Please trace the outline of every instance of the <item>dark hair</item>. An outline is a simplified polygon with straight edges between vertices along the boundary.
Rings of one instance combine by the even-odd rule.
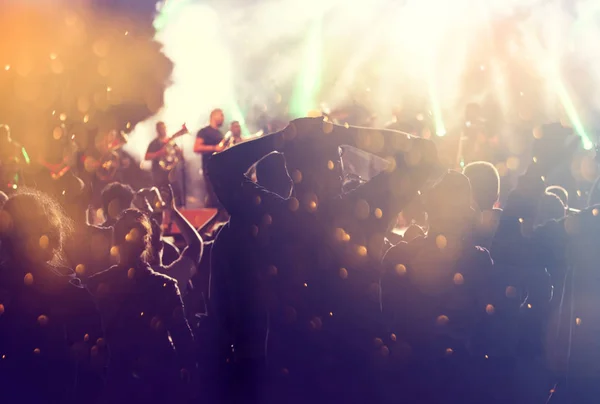
[[[258,184],[275,193],[285,198],[289,197],[292,189],[292,181],[287,170],[285,158],[280,152],[273,152],[268,154],[256,163],[256,177]]]
[[[541,225],[548,221],[552,220],[556,220],[560,219],[565,216],[565,206],[561,200],[557,195],[545,192],[539,202],[538,207],[535,223],[535,225]]]
[[[104,187],[101,193],[101,197],[102,207],[107,220],[111,220],[114,221],[120,215],[122,211],[130,207],[134,197],[134,190],[128,185],[117,182],[112,182]],[[119,205],[116,205],[117,212],[111,212],[111,203],[115,202]]]
[[[464,169],[463,173],[470,181],[473,198],[480,210],[492,210],[499,197],[500,187],[500,180],[498,172],[494,165],[488,162],[479,161],[468,164]]]
[[[144,249],[141,253],[141,258],[147,263],[152,255],[152,248],[151,244],[152,234],[152,228],[150,220],[148,216],[142,212],[136,209],[127,209],[119,216],[113,227],[113,239],[115,246],[120,247],[129,242],[128,237],[134,229],[139,232],[138,236],[142,237]]]

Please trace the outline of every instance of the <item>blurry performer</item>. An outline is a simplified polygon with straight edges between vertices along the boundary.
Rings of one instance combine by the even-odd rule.
[[[241,134],[241,126],[239,122],[237,121],[232,121],[230,125],[230,133],[231,135],[226,146],[229,147],[233,146],[242,142],[243,140]]]
[[[126,183],[122,175],[123,170],[130,166],[130,157],[123,152],[122,148],[127,142],[127,135],[116,130],[100,130],[96,129],[90,131],[78,141],[79,149],[77,161],[78,167],[78,176],[91,186],[92,204],[96,207],[100,207],[102,189],[110,183],[115,181]]]
[[[68,194],[76,194],[81,186],[81,184],[74,172],[76,168],[77,146],[72,136],[68,136],[65,128],[62,126],[55,129],[51,136],[42,136],[42,148],[37,158],[37,161],[39,170],[31,174],[35,176],[30,183],[28,178],[28,184],[59,199]]]
[[[224,115],[222,109],[214,109],[210,115],[210,124],[200,130],[197,134],[194,146],[194,152],[202,155],[202,171],[206,188],[205,207],[218,208],[219,204],[208,175],[208,163],[213,153],[222,151],[225,147],[223,140],[223,136],[219,130],[222,126],[224,121]]]
[[[182,151],[172,142],[175,138],[189,132],[184,123],[181,130],[169,138],[167,134],[167,129],[164,122],[158,122],[156,125],[156,137],[149,145],[144,159],[152,162],[152,173],[153,185],[158,188],[165,203],[170,204],[171,193],[168,186],[173,184],[176,206],[182,206],[181,188],[177,186],[177,176],[174,167],[178,159],[182,157]],[[166,209],[163,213],[163,228],[168,228],[170,225],[170,213]]]
[[[5,125],[0,125],[0,190],[7,192],[16,189],[22,181],[22,173],[24,165],[29,164],[29,158],[24,148],[16,142],[12,140],[9,126]]]

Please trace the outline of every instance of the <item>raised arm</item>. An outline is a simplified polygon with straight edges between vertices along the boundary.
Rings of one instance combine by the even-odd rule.
[[[230,212],[235,209],[235,205],[241,196],[242,184],[246,178],[245,175],[249,168],[261,158],[265,155],[280,148],[282,143],[285,131],[286,130],[248,141],[234,146],[221,153],[213,155],[209,162],[209,175],[215,192],[223,206]]]
[[[171,194],[171,205],[169,208],[172,213],[172,218],[180,231],[187,244],[179,260],[170,265],[175,265],[182,259],[189,260],[192,265],[196,266],[199,264],[201,256],[202,256],[203,244],[201,237],[193,226],[178,210],[175,205],[175,200],[171,186],[169,186]]]

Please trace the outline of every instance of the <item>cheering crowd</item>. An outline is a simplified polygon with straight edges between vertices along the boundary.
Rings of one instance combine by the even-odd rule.
[[[207,157],[202,169],[228,219],[200,234],[179,211],[172,193],[162,200],[159,192],[115,182],[104,187],[101,197],[104,222],[100,227],[88,223],[86,183],[76,178],[81,187],[52,196],[32,188],[21,187],[0,201],[0,402],[5,403],[466,403],[595,403],[600,389],[600,322],[597,236],[600,232],[597,183],[592,187],[588,208],[569,209],[569,192],[545,181],[556,166],[565,163],[555,154],[538,154],[500,206],[500,177],[493,163],[472,160],[462,171],[447,170],[433,141],[399,132],[336,125],[323,117],[295,119],[283,130],[241,143]],[[367,179],[349,175],[341,146],[353,146],[385,160],[386,167]],[[162,237],[164,210],[181,232],[186,244],[181,251]]]

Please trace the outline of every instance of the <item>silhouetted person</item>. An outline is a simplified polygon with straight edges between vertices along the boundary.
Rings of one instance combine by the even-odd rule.
[[[265,300],[260,295],[264,290],[256,276],[257,270],[251,261],[246,261],[249,257],[256,259],[256,250],[259,246],[249,229],[252,225],[251,218],[246,216],[243,211],[235,210],[233,216],[220,230],[211,251],[210,301],[211,315],[216,316],[218,329],[217,348],[221,356],[218,360],[224,362],[223,358],[230,357],[236,361],[235,378],[245,384],[238,386],[239,390],[232,394],[240,399],[252,401],[258,399],[259,392],[263,387],[264,353],[268,327],[268,309],[264,304]],[[264,192],[269,193],[272,198],[289,198],[293,188],[293,183],[286,168],[285,159],[281,153],[271,152],[258,161],[255,166],[257,187],[265,187]],[[262,226],[268,226],[268,219],[265,212]],[[261,213],[249,208],[247,215]],[[246,393],[252,396],[242,398]],[[234,356],[231,349],[234,345]],[[251,181],[248,176],[245,181]]]
[[[56,202],[46,195],[32,190],[26,190],[11,197],[0,210],[0,245],[1,251],[0,276],[0,387],[3,403],[66,403],[97,402],[102,387],[101,370],[106,353],[101,333],[100,318],[89,294],[79,283],[71,271],[61,266],[62,246],[69,228],[69,221]]]
[[[108,374],[108,397],[110,402],[119,403],[143,402],[158,403],[176,402],[184,397],[186,383],[195,366],[193,336],[187,322],[181,297],[176,280],[152,270],[147,262],[151,253],[150,248],[151,227],[148,218],[140,211],[129,209],[122,214],[114,225],[113,236],[114,242],[113,253],[118,254],[119,264],[91,277],[88,282],[88,287],[95,297],[102,316],[107,341],[112,357]]]
[[[535,219],[534,226],[542,225],[548,221],[553,220],[560,220],[565,216],[566,212],[566,208],[560,198],[554,194],[549,193],[545,192],[542,196],[539,202],[538,207],[537,214]]]
[[[117,182],[108,183],[102,190],[101,197],[101,202],[105,220],[102,226],[105,227],[109,227],[113,226],[120,214],[126,209],[130,208],[136,192],[128,185]]]
[[[155,260],[151,265],[154,270],[176,279],[182,291],[186,290],[191,277],[196,270],[202,255],[203,245],[202,240],[195,228],[190,224],[176,207],[174,197],[168,198],[171,202],[164,208],[170,210],[170,216],[177,226],[187,245],[179,255],[176,260],[168,264]],[[153,251],[154,257],[166,243],[157,243],[152,233],[151,245],[156,245],[159,249]],[[172,192],[172,188],[168,189]]]
[[[88,277],[109,267],[113,262],[110,253],[112,238],[112,231],[110,227],[92,225],[88,223],[88,213],[90,202],[89,184],[86,186],[82,186],[77,193],[66,193],[63,197],[65,206],[74,222],[74,230],[72,236],[65,243],[65,251],[70,267],[76,270],[78,276],[84,283]],[[107,220],[105,225],[111,225],[115,221],[110,219],[109,210],[116,217],[120,212],[128,207],[131,202],[129,192],[133,192],[130,187],[115,183],[111,183],[103,192],[103,207]]]
[[[384,338],[382,343],[388,345],[394,377],[403,381],[395,391],[409,402],[428,402],[433,403],[452,402],[459,393],[463,402],[483,402],[477,391],[469,391],[465,380],[475,374],[469,364],[471,356],[485,355],[483,343],[477,335],[494,296],[490,296],[493,278],[493,266],[488,251],[475,245],[470,237],[474,213],[471,207],[471,192],[468,179],[460,173],[450,171],[430,190],[423,193],[424,205],[428,214],[430,227],[426,236],[400,243],[389,250],[384,259],[385,272],[381,282],[383,311],[393,337]]]
[[[472,191],[473,206],[480,216],[476,219],[474,231],[475,243],[489,249],[499,223],[502,211],[495,207],[500,194],[500,178],[497,170],[491,163],[480,161],[471,163],[464,167],[463,174],[469,179]]]
[[[435,149],[430,142],[389,131],[375,131],[337,126],[317,117],[294,120],[283,131],[245,142],[212,157],[210,171],[217,195],[231,216],[230,225],[240,237],[230,244],[237,252],[229,266],[235,275],[230,277],[234,290],[243,290],[234,305],[245,308],[237,311],[239,332],[245,350],[234,344],[236,356],[243,355],[258,362],[266,353],[271,377],[280,377],[283,368],[291,375],[275,387],[287,398],[302,402],[327,393],[319,381],[327,376],[331,386],[340,386],[368,374],[369,355],[366,347],[371,345],[379,304],[377,283],[379,278],[377,267],[384,247],[384,234],[403,206],[412,198],[428,176],[436,160]],[[343,195],[339,150],[342,144],[356,145],[373,139],[381,143],[380,153],[396,161],[395,169],[379,174],[352,192]],[[283,198],[254,183],[244,175],[256,160],[275,150],[284,152],[287,168],[295,182],[293,198]],[[342,392],[344,402],[365,399],[373,385],[366,382]],[[330,327],[331,332],[314,338],[309,335],[323,327]],[[250,400],[265,400],[264,391],[244,396]],[[413,160],[399,150],[410,145],[413,151]],[[323,350],[337,340],[336,350]],[[214,245],[213,260],[221,256]],[[398,189],[390,190],[390,184],[398,184]],[[266,351],[264,343],[269,329]]]
[[[219,207],[217,198],[213,189],[213,185],[209,176],[209,162],[213,153],[219,152],[224,149],[223,136],[220,130],[224,122],[224,115],[222,109],[216,109],[211,112],[209,125],[201,129],[197,134],[194,146],[194,152],[200,154],[202,159],[202,171],[206,188],[205,207]]]

